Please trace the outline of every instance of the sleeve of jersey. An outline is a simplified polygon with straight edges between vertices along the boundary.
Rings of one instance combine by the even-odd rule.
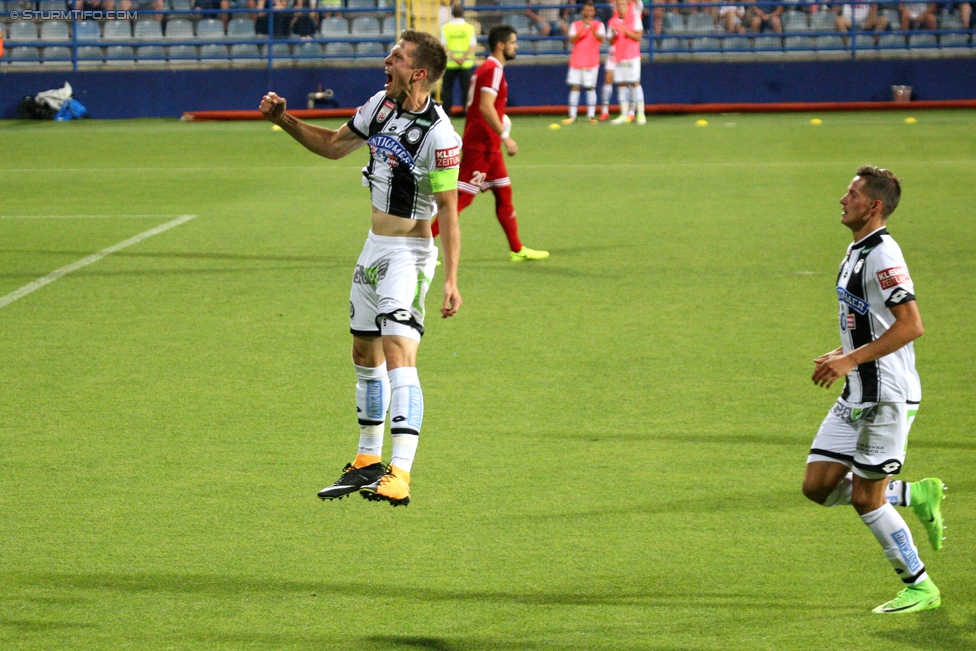
[[[503,71],[501,67],[494,67],[478,76],[478,86],[482,92],[489,92],[495,96],[499,93]]]
[[[879,286],[887,308],[907,303],[916,300],[913,283],[903,256],[897,251],[881,250],[875,255],[870,268]]]
[[[444,129],[437,129],[435,134],[431,132],[429,146],[425,148],[427,156],[422,161],[427,171],[433,193],[442,192],[456,189],[458,180],[461,148],[461,139],[447,123]]]
[[[351,131],[364,140],[368,139],[369,128],[369,124],[376,111],[378,103],[382,102],[385,97],[385,92],[381,91],[372,97],[363,105],[359,107],[353,117],[347,123]]]

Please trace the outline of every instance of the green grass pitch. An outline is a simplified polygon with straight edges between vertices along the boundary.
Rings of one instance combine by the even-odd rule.
[[[976,111],[930,111],[906,126],[903,113],[825,114],[815,127],[812,114],[746,115],[655,117],[644,128],[579,125],[549,130],[556,118],[514,118],[520,152],[509,164],[523,240],[553,256],[537,264],[511,264],[487,194],[462,215],[461,313],[451,321],[434,318],[441,299],[438,281],[427,299],[429,322],[419,361],[428,409],[408,509],[358,499],[322,504],[315,496],[353,456],[357,439],[347,317],[350,276],[368,228],[368,191],[359,184],[364,151],[336,163],[317,158],[265,123],[188,124],[162,120],[67,123],[0,123],[0,296],[183,214],[196,219],[123,249],[0,308],[0,650],[157,650],[714,651],[967,650],[976,648],[976,457],[973,343],[976,333]],[[912,432],[904,477],[940,476],[948,485],[946,547],[934,554],[910,510],[903,511],[944,601],[940,611],[881,618],[869,610],[894,596],[900,585],[872,536],[849,508],[824,509],[806,501],[798,490],[809,442],[840,389],[811,385],[812,358],[838,345],[834,275],[851,235],[839,222],[839,199],[863,162],[890,167],[904,179],[903,201],[889,224],[912,269],[927,334],[916,345],[925,398]]]

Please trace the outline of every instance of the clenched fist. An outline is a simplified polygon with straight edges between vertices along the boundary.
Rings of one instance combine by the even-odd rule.
[[[273,92],[268,92],[263,98],[260,104],[259,109],[266,120],[274,122],[280,118],[284,113],[286,109],[286,100]]]

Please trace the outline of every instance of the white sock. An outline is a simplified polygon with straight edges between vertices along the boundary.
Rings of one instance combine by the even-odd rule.
[[[391,397],[390,383],[385,362],[378,367],[365,367],[354,365],[358,380],[356,390],[357,418],[361,429],[359,447],[359,454],[382,456],[383,439],[387,412]]]
[[[569,118],[576,118],[577,116],[579,99],[580,95],[580,90],[571,90],[569,97]]]
[[[418,445],[423,416],[423,396],[416,367],[399,367],[389,372],[392,395],[390,408],[391,426],[391,436],[393,443],[393,455],[390,463],[405,471],[410,472]]]
[[[644,95],[642,87],[638,84],[632,91],[633,99],[636,105],[636,110],[638,115],[642,116],[645,114],[644,103]]]
[[[823,505],[829,507],[840,505],[851,505],[851,500],[853,477],[852,473],[849,473],[843,477],[834,490],[827,498]]]
[[[602,88],[602,99],[603,113],[609,113],[609,106],[612,95],[613,88],[613,84],[604,84]]]
[[[625,116],[629,115],[629,89],[625,86],[618,86],[617,93],[618,91],[618,99],[620,107],[620,115]]]
[[[904,520],[891,504],[886,502],[883,506],[876,510],[860,516],[862,520],[871,530],[882,547],[885,555],[905,584],[914,585],[928,578],[924,565],[920,559],[910,531]]]
[[[591,88],[586,90],[587,94],[586,96],[587,100],[587,115],[589,119],[595,119],[595,109],[597,101],[597,97],[596,90]]]
[[[891,505],[895,506],[910,506],[910,487],[908,482],[901,480],[891,480],[886,489],[886,498]]]

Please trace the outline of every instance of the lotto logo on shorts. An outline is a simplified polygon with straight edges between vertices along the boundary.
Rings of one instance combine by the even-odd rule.
[[[897,285],[911,281],[908,271],[905,267],[899,266],[890,268],[877,272],[877,276],[882,289],[888,289]]]
[[[458,147],[453,147],[451,148],[435,150],[436,167],[439,169],[454,167],[459,165],[460,161],[460,151]]]

